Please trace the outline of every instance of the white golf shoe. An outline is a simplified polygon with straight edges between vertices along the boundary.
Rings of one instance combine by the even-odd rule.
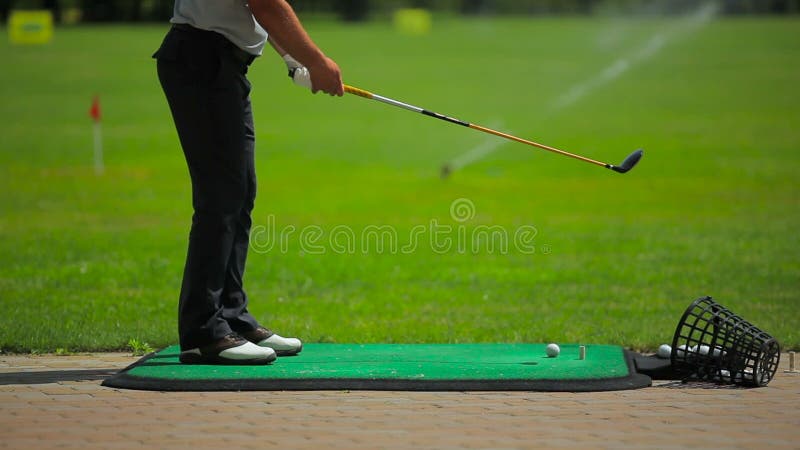
[[[232,333],[206,346],[185,350],[180,353],[179,357],[180,363],[191,364],[213,364],[236,365],[255,365],[268,364],[276,359],[276,352],[271,348],[255,345],[236,333]]]
[[[239,333],[246,339],[260,347],[273,349],[278,356],[288,356],[295,355],[301,352],[302,348],[302,342],[296,338],[288,338],[280,336],[263,327],[260,327],[252,331]]]

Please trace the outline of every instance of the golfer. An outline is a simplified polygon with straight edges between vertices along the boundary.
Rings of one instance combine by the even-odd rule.
[[[179,302],[180,362],[193,364],[265,364],[275,360],[276,356],[297,354],[303,348],[300,339],[281,337],[262,326],[248,311],[248,299],[243,286],[243,281],[256,188],[254,161],[255,133],[249,93],[251,87],[246,75],[249,66],[262,52],[268,39],[291,69],[307,70],[313,91],[342,96],[343,88],[339,67],[314,44],[286,0],[175,0],[172,26],[156,53],[158,76],[169,105],[188,167],[192,186],[193,216]]]

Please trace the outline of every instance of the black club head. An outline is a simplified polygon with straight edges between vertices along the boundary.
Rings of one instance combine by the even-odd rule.
[[[632,169],[639,161],[643,154],[643,149],[638,149],[629,155],[619,166],[615,166],[611,165],[609,168],[619,173],[625,173]]]
[[[447,179],[450,175],[452,173],[452,169],[450,165],[449,164],[445,164],[441,167],[440,174],[441,178],[443,179]]]

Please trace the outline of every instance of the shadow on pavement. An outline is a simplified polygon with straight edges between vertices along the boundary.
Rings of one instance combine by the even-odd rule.
[[[103,380],[119,371],[119,369],[113,368],[107,369],[90,369],[68,370],[56,370],[32,372],[31,371],[0,373],[0,385],[12,385],[16,384],[25,385],[54,383],[68,381],[84,381]]]

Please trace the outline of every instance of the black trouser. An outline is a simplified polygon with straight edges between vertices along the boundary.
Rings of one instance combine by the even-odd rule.
[[[254,127],[249,97],[250,85],[246,77],[247,69],[252,59],[219,34],[181,26],[170,29],[156,55],[159,79],[169,104],[191,177],[194,211],[179,303],[179,332],[181,348],[185,350],[209,344],[231,332],[253,330],[259,323],[247,310],[247,296],[242,288],[256,188],[254,161]]]

